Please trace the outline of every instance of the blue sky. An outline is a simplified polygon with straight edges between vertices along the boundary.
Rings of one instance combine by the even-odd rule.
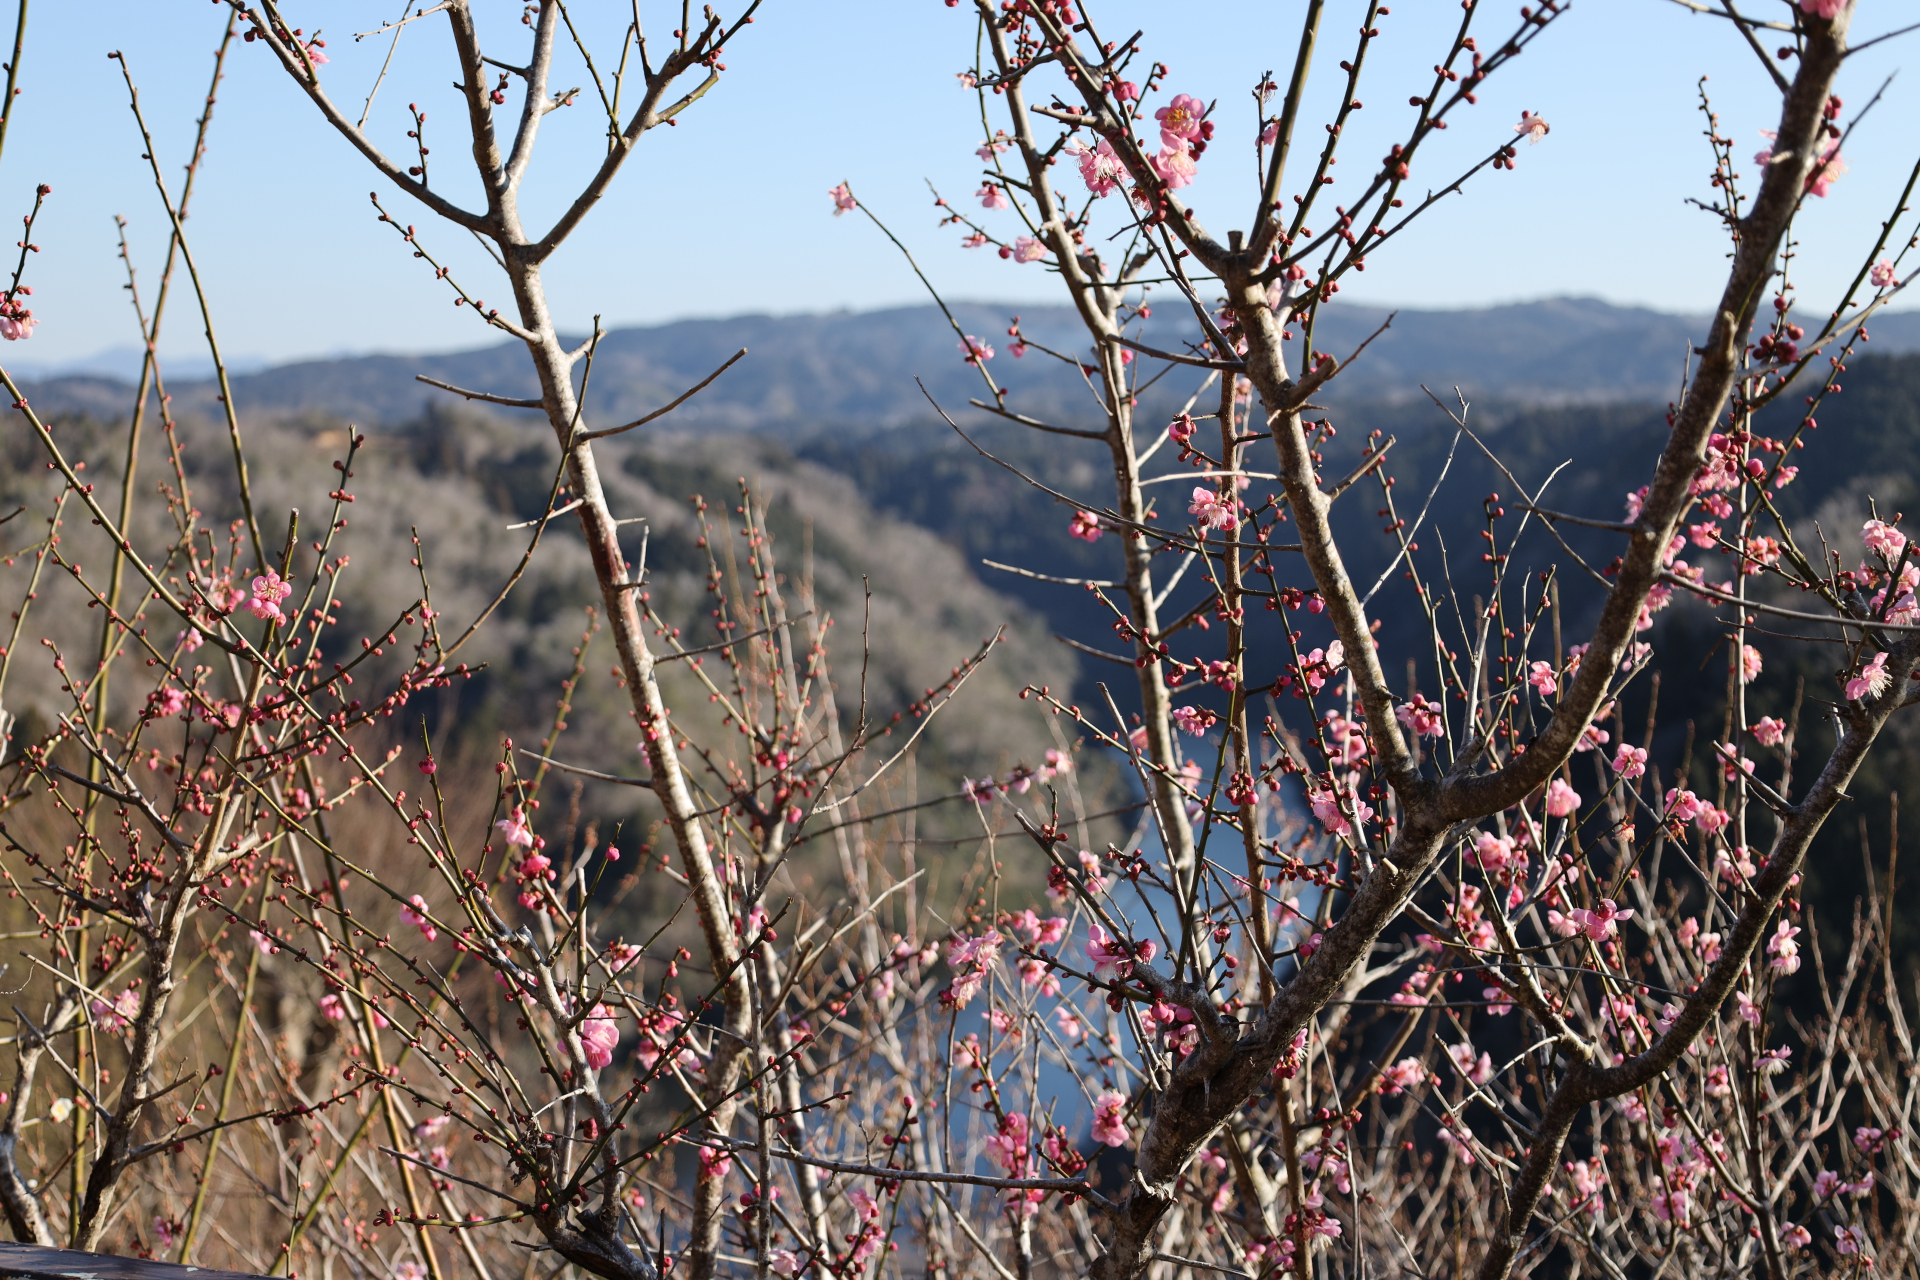
[[[766,0],[758,21],[726,50],[726,76],[676,127],[650,133],[607,199],[549,269],[548,290],[565,326],[659,322],[677,317],[878,307],[925,298],[908,268],[864,220],[831,217],[827,189],[844,178],[888,221],[950,297],[1018,301],[1058,297],[1045,271],[966,252],[934,224],[925,179],[958,200],[978,185],[978,108],[953,75],[972,61],[974,20],[936,0]],[[1544,113],[1554,132],[1539,147],[1521,147],[1517,173],[1485,175],[1371,263],[1342,299],[1449,308],[1572,293],[1689,312],[1712,305],[1725,247],[1708,218],[1684,202],[1709,192],[1695,81],[1705,73],[1725,129],[1749,155],[1777,113],[1777,97],[1758,62],[1726,25],[1662,0],[1581,0],[1451,131],[1426,174],[1437,181],[1506,133],[1523,108]],[[490,337],[373,217],[371,189],[489,302],[506,297],[477,248],[390,189],[320,119],[258,45],[235,45],[189,227],[228,353],[244,361],[375,350],[424,351],[480,345]],[[30,271],[39,335],[0,356],[43,365],[77,360],[134,340],[111,218],[125,213],[147,295],[155,284],[165,228],[111,49],[127,54],[170,181],[180,173],[225,9],[206,0],[36,0],[15,117],[0,166],[0,210],[26,211],[36,182],[54,186]],[[1172,66],[1171,87],[1221,102],[1222,133],[1189,195],[1216,227],[1242,224],[1251,201],[1246,92],[1262,72],[1288,70],[1301,0],[1210,0],[1203,5],[1094,0],[1094,15],[1109,36],[1143,27],[1148,55]],[[1855,265],[1912,166],[1920,77],[1897,77],[1847,150],[1853,171],[1800,220],[1802,295],[1818,305]],[[1407,125],[1406,99],[1442,53],[1461,10],[1449,0],[1398,0],[1372,53],[1351,154],[1372,159]],[[368,128],[393,153],[407,147],[407,102],[425,108],[434,164],[454,182],[461,116],[444,18],[432,17],[405,32]],[[309,30],[325,27],[330,91],[357,114],[388,43],[351,37],[397,15],[404,0],[287,0],[282,11]],[[526,204],[536,224],[598,159],[604,120],[584,102],[548,117]],[[1918,47],[1909,37],[1865,52],[1843,74],[1849,115]],[[1361,5],[1332,0],[1317,67],[1325,92],[1350,48]],[[495,55],[514,62],[523,37],[514,0],[475,0]],[[605,46],[616,47],[627,3],[574,0],[574,17]],[[196,351],[198,315],[177,297],[163,350]],[[1896,25],[1912,6],[1863,0],[1860,37]],[[664,41],[680,6],[641,2],[642,15]],[[1503,5],[1485,20],[1488,45],[1516,16]],[[1757,17],[1784,16],[1784,0],[1749,0]],[[588,83],[577,61],[555,74],[558,86]]]

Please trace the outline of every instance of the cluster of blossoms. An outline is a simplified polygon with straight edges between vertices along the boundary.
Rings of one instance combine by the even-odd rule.
[[[1034,767],[1023,764],[1016,766],[1003,778],[962,779],[962,794],[975,803],[984,804],[993,800],[996,795],[1025,795],[1036,781],[1043,784],[1072,771],[1073,761],[1070,753],[1050,748],[1045,751],[1042,765]]]
[[[581,1022],[578,1032],[584,1055],[590,1067],[603,1070],[611,1064],[614,1050],[620,1038],[615,1011],[604,1004],[596,1004]]]
[[[948,944],[946,962],[955,975],[953,983],[940,993],[941,1004],[958,1009],[964,1008],[985,984],[998,958],[999,947],[1006,941],[997,930],[989,929],[978,935],[959,935]]]
[[[14,341],[30,339],[38,322],[31,311],[10,294],[0,304],[0,337],[8,341]],[[20,294],[30,294],[31,288],[23,285],[16,292]]]
[[[1168,105],[1155,111],[1155,119],[1159,122],[1162,147],[1151,159],[1152,168],[1169,189],[1179,189],[1192,183],[1196,175],[1198,159],[1215,132],[1212,123],[1206,119],[1206,103],[1188,94],[1176,94]]]
[[[97,1026],[106,1031],[117,1031],[129,1025],[137,1016],[141,1007],[141,997],[138,990],[129,985],[110,1001],[97,997],[90,1002],[90,1011]]]

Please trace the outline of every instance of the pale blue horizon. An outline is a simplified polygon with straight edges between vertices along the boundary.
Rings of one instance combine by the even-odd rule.
[[[827,187],[848,179],[950,296],[1016,304],[1064,300],[1044,271],[967,253],[935,223],[924,178],[958,202],[978,184],[979,115],[953,75],[971,61],[974,25],[966,10],[924,0],[837,4],[823,21],[817,1],[771,0],[726,54],[729,72],[678,128],[650,133],[604,202],[548,271],[548,289],[563,328],[637,325],[756,312],[787,315],[916,304],[927,296],[899,255],[861,218],[831,218]],[[1370,263],[1342,300],[1444,310],[1573,295],[1691,315],[1711,309],[1723,269],[1725,242],[1708,216],[1683,204],[1710,193],[1694,82],[1707,73],[1724,132],[1749,156],[1778,107],[1767,75],[1730,27],[1662,0],[1581,0],[1459,122],[1428,167],[1436,186],[1533,109],[1554,126],[1541,146],[1521,146],[1516,173],[1483,175]],[[257,45],[235,43],[189,228],[227,355],[249,364],[364,352],[466,350],[495,340],[372,215],[370,189],[479,295],[502,292],[477,248],[390,187],[331,130]],[[0,215],[23,214],[39,181],[54,186],[28,273],[40,332],[0,357],[43,367],[77,362],[135,341],[111,216],[125,214],[149,305],[166,232],[111,49],[125,51],[169,181],[177,183],[224,14],[204,1],[130,0],[51,6],[31,13],[17,109],[0,166]],[[1263,71],[1289,68],[1300,4],[1221,0],[1204,15],[1137,0],[1095,0],[1107,28],[1145,28],[1148,55],[1173,65],[1172,87],[1222,101],[1223,134],[1190,194],[1201,215],[1222,226],[1244,223],[1251,179],[1229,160],[1244,153],[1244,93]],[[1847,148],[1853,171],[1801,217],[1800,294],[1813,313],[1850,278],[1914,164],[1900,119],[1920,118],[1920,88],[1896,78]],[[1350,155],[1374,156],[1407,121],[1406,88],[1430,68],[1458,20],[1458,6],[1408,0],[1373,49]],[[459,168],[458,112],[444,30],[431,19],[403,38],[368,127],[391,152],[403,144],[409,98],[426,106],[434,163]],[[386,52],[386,38],[354,42],[404,1],[336,0],[324,6],[330,86],[354,115]],[[548,117],[536,168],[581,173],[597,162],[601,126],[582,70],[583,104]],[[1849,119],[1914,45],[1895,40],[1864,53],[1842,75]],[[1333,0],[1318,56],[1321,88],[1346,52],[1359,8]],[[186,357],[202,350],[191,293],[176,294],[162,351]],[[575,19],[617,41],[625,6],[577,4]],[[1863,39],[1894,23],[1891,7],[1866,0],[1855,28]],[[503,49],[518,6],[483,6]],[[557,198],[529,193],[530,222],[552,216]],[[298,23],[322,6],[294,3],[282,7]],[[1236,24],[1225,53],[1207,32]],[[1515,15],[1502,11],[1486,28],[1503,35]]]

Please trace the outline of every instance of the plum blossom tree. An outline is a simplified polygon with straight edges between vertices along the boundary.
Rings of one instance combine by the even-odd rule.
[[[1086,323],[1093,354],[1047,353],[1080,369],[1108,415],[1102,433],[1032,419],[993,377],[975,406],[1040,431],[1098,436],[1115,457],[1116,502],[1047,489],[1083,529],[1089,512],[1122,535],[1129,609],[1116,629],[1136,645],[1144,732],[1130,748],[1158,795],[1164,883],[1127,850],[1109,851],[1136,885],[1149,880],[1168,898],[1088,896],[1091,975],[1116,1009],[1178,1007],[1195,1034],[1154,1066],[1156,1017],[1139,1016],[1141,1132],[1128,1178],[1083,1246],[1090,1275],[1134,1277],[1206,1222],[1201,1265],[1304,1271],[1316,1247],[1343,1236],[1383,1266],[1434,1266],[1423,1239],[1437,1200],[1411,1209],[1403,1187],[1423,1166],[1379,1158],[1372,1188],[1341,1223],[1322,1176],[1331,1134],[1364,1124],[1363,1100],[1417,1090],[1417,1059],[1379,1068],[1423,1023],[1411,1012],[1390,1042],[1343,1040],[1365,991],[1414,964],[1394,1002],[1461,1027],[1464,1005],[1440,1000],[1440,976],[1479,976],[1485,1017],[1522,1009],[1532,1047],[1472,1084],[1505,1134],[1479,1130],[1460,1099],[1425,1102],[1453,1175],[1499,1210],[1479,1217],[1473,1254],[1453,1266],[1500,1278],[1534,1250],[1578,1248],[1632,1267],[1635,1245],[1570,1229],[1551,1206],[1564,1163],[1592,1220],[1609,1176],[1660,1188],[1650,1202],[1668,1248],[1713,1248],[1728,1266],[1790,1274],[1816,1234],[1792,1218],[1785,1152],[1751,1128],[1734,1138],[1675,1120],[1678,1098],[1779,1076],[1790,1057],[1749,1039],[1745,1056],[1687,1084],[1700,1047],[1731,1042],[1721,1017],[1731,994],[1746,1036],[1771,1025],[1749,983],[1764,942],[1769,982],[1798,970],[1794,895],[1806,849],[1907,689],[1917,651],[1900,610],[1916,575],[1897,529],[1867,525],[1868,562],[1851,572],[1804,553],[1771,502],[1835,378],[1818,379],[1801,424],[1786,441],[1758,435],[1753,422],[1820,358],[1837,374],[1874,311],[1903,286],[1888,220],[1853,283],[1813,332],[1795,322],[1788,223],[1805,200],[1829,197],[1846,172],[1839,77],[1853,6],[1803,2],[1771,26],[1725,11],[1780,92],[1780,118],[1750,184],[1711,115],[1715,204],[1733,246],[1728,280],[1647,485],[1629,497],[1620,555],[1602,574],[1575,560],[1602,593],[1590,638],[1562,653],[1553,573],[1531,595],[1493,531],[1507,511],[1490,497],[1485,612],[1461,615],[1450,578],[1430,587],[1396,506],[1377,437],[1337,483],[1320,473],[1334,425],[1311,398],[1353,360],[1314,350],[1314,319],[1351,272],[1479,170],[1515,167],[1510,141],[1411,204],[1411,175],[1442,130],[1465,122],[1479,86],[1543,38],[1563,6],[1528,8],[1510,34],[1485,36],[1472,0],[1401,140],[1331,213],[1322,207],[1385,5],[1368,5],[1324,145],[1303,175],[1292,162],[1325,6],[1308,4],[1291,82],[1253,87],[1259,181],[1247,229],[1220,235],[1187,202],[1225,117],[1199,95],[1178,91],[1141,36],[1104,42],[1089,4],[1045,0],[998,6],[979,0],[979,64],[961,78],[1000,123],[986,147],[982,210],[1015,214]],[[1769,610],[1833,626],[1851,656],[1835,750],[1802,793],[1761,781],[1736,736],[1725,744],[1725,805],[1678,787],[1647,805],[1648,748],[1622,741],[1586,798],[1572,769],[1620,733],[1616,701],[1655,661],[1643,634],[1678,592],[1725,609],[1735,727],[1763,660],[1748,628]],[[1426,619],[1443,701],[1389,685],[1367,609],[1377,594],[1348,573],[1329,509],[1369,472],[1378,479],[1415,615]],[[1181,531],[1140,503],[1147,449],[1133,445],[1138,392],[1183,366],[1220,381],[1218,457],[1199,449],[1189,402],[1160,437],[1215,482],[1195,491]],[[1205,559],[1207,588],[1194,611],[1226,622],[1224,658],[1177,651],[1149,575],[1159,554]],[[1168,727],[1196,728],[1200,713],[1158,692],[1217,661],[1226,667],[1226,734],[1192,761]],[[1687,916],[1678,947],[1659,925],[1702,888],[1652,896],[1647,865],[1691,829],[1714,930]],[[1264,594],[1269,609],[1323,611],[1338,642],[1302,655],[1303,631],[1284,631],[1281,654],[1252,658],[1244,607]],[[1611,1149],[1660,1151],[1657,1167],[1624,1172],[1596,1131],[1594,1155],[1564,1161],[1576,1123],[1611,1105],[1646,1137]],[[1189,1214],[1196,1163],[1211,1141],[1230,1147],[1240,1215]],[[1286,806],[1267,800],[1294,774],[1329,850],[1316,867]],[[1135,337],[1156,288],[1193,321],[1185,342]],[[1266,688],[1308,701],[1306,727],[1274,715],[1256,738],[1246,708]],[[1828,613],[1782,610],[1748,581],[1764,573],[1824,599]],[[1679,557],[1694,512],[1693,546],[1730,554],[1739,573],[1721,586]],[[1316,1091],[1302,1046],[1327,1054],[1326,1096],[1304,1138],[1295,1090]],[[1255,501],[1244,449],[1270,440],[1280,491]],[[1517,534],[1563,522],[1508,472],[1523,513]],[[1189,862],[1214,833],[1245,847],[1243,868]],[[991,223],[939,202],[970,248],[1000,242]],[[1524,1103],[1494,1101],[1483,1086],[1518,1070],[1539,1096]],[[1054,699],[1094,739],[1128,749],[1125,732]],[[1027,830],[1061,875],[1059,824],[1035,818]],[[1747,733],[1763,748],[1790,744],[1793,730],[1769,715]],[[1788,34],[1789,77],[1755,39],[1763,27]],[[1076,161],[1084,204],[1055,190],[1060,157]],[[1540,144],[1549,122],[1528,111],[1511,132]],[[1638,1011],[1657,986],[1674,994],[1656,1024]],[[1156,932],[1168,974],[1131,948]],[[1531,958],[1564,944],[1582,949],[1569,967]],[[1552,606],[1551,650],[1528,655]],[[1297,554],[1304,592],[1274,562]],[[1305,881],[1276,914],[1269,891]],[[1746,843],[1763,819],[1774,827],[1762,851]],[[1464,843],[1480,885],[1453,860]],[[1097,245],[1126,244],[1116,268]]]
[[[1319,391],[1356,361],[1314,347],[1318,315],[1413,220],[1551,133],[1532,111],[1424,197],[1411,183],[1490,76],[1550,49],[1565,6],[1546,0],[1501,29],[1470,0],[1399,138],[1330,214],[1324,206],[1386,6],[1369,0],[1317,155],[1306,104],[1329,4],[1308,0],[1289,80],[1251,86],[1252,217],[1222,238],[1187,200],[1216,186],[1230,132],[1216,99],[1100,29],[1082,0],[975,0],[978,64],[959,75],[989,121],[977,215],[939,206],[967,245],[1060,277],[1088,346],[1056,352],[1011,324],[1007,355],[1058,362],[1092,390],[1097,426],[1024,414],[992,342],[952,326],[988,416],[1103,452],[1110,492],[1045,494],[1117,572],[1093,584],[1127,650],[1137,717],[1037,684],[1021,695],[1060,731],[1055,749],[943,796],[980,820],[978,859],[925,860],[888,788],[930,723],[995,651],[994,637],[887,725],[841,697],[810,575],[788,579],[763,497],[692,501],[714,645],[688,644],[602,484],[594,443],[653,422],[733,366],[637,421],[603,427],[589,410],[598,333],[563,345],[541,273],[656,127],[690,121],[756,12],[683,14],[667,45],[648,45],[636,10],[609,59],[559,0],[519,7],[517,26],[462,0],[406,9],[381,35],[432,22],[450,38],[476,203],[442,185],[411,103],[408,164],[331,93],[350,58],[277,0],[231,1],[219,56],[250,45],[392,189],[489,245],[513,300],[492,309],[432,257],[431,236],[374,207],[464,309],[525,345],[541,395],[443,390],[541,415],[556,441],[544,503],[517,568],[470,620],[443,616],[424,543],[405,549],[420,586],[358,637],[339,624],[354,579],[341,549],[366,438],[344,434],[318,530],[255,500],[239,418],[184,223],[195,169],[170,190],[123,66],[171,236],[116,499],[83,473],[74,438],[0,374],[53,482],[0,672],[3,695],[45,577],[83,601],[98,635],[84,659],[43,635],[61,710],[5,759],[1,864],[39,942],[0,1113],[0,1206],[17,1238],[102,1249],[131,1221],[141,1248],[183,1261],[417,1277],[524,1269],[528,1248],[609,1280],[738,1275],[1249,1275],[1703,1271],[1786,1276],[1911,1270],[1920,1255],[1913,1036],[1878,881],[1848,928],[1799,902],[1805,856],[1920,670],[1920,567],[1898,519],[1866,522],[1856,567],[1809,549],[1773,502],[1871,314],[1906,287],[1903,203],[1817,326],[1797,324],[1789,225],[1806,202],[1844,191],[1842,77],[1855,10],[1841,0],[1802,0],[1767,22],[1720,12],[1779,90],[1779,118],[1751,178],[1710,115],[1711,200],[1731,244],[1727,283],[1627,518],[1553,512],[1516,476],[1482,503],[1482,579],[1438,565],[1396,505],[1387,438],[1369,437],[1343,476]],[[480,769],[448,761],[408,708],[474,675],[460,657],[565,515],[578,519],[599,598],[537,752],[503,739]],[[1658,614],[1680,601],[1714,615],[1725,640],[1728,715],[1706,784],[1631,741],[1622,705],[1654,677]],[[232,497],[195,495],[154,349],[176,261],[195,290],[219,374]],[[1817,628],[1837,654],[1831,752],[1796,783],[1801,707],[1759,707],[1761,617]],[[644,776],[557,754],[599,627],[610,633]],[[545,117],[598,100],[606,156],[542,231],[520,212]],[[1379,488],[1391,567],[1371,586],[1352,575],[1331,511],[1359,485]],[[1121,761],[1138,782],[1137,829],[1100,849],[1076,758]],[[323,1066],[268,1054],[267,986],[345,1050]],[[655,830],[603,838],[586,784],[645,795]],[[149,514],[135,481],[150,398],[171,469]],[[1162,377],[1193,391],[1164,427],[1140,429],[1141,398]],[[1786,440],[1761,435],[1756,414],[1806,385],[1807,410]],[[1619,539],[1614,562],[1595,569],[1560,538],[1570,521]],[[1563,647],[1560,574],[1591,595],[1591,629]],[[29,336],[21,268],[0,307],[0,338]],[[221,1209],[232,1168],[265,1209],[252,1223]],[[554,68],[571,45],[595,90],[555,92]],[[1387,676],[1388,645],[1422,648],[1404,687]],[[831,210],[871,212],[840,182]]]

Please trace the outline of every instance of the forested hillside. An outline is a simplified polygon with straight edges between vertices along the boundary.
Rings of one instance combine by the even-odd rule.
[[[699,322],[609,335],[596,358],[594,401],[608,420],[659,404],[748,344],[753,375],[719,382],[658,426],[607,442],[606,483],[635,523],[629,553],[645,548],[663,616],[697,617],[708,564],[689,498],[703,494],[715,520],[738,505],[742,477],[771,509],[775,545],[794,590],[811,575],[822,615],[830,614],[838,695],[889,717],[936,684],[1003,625],[1010,639],[926,736],[919,757],[933,787],[954,788],[971,760],[1009,768],[1055,744],[1016,693],[1026,683],[1074,686],[1079,700],[1100,706],[1102,684],[1129,715],[1137,693],[1122,667],[1097,655],[1116,650],[1113,610],[1098,593],[1019,575],[1017,568],[1099,580],[1114,573],[1117,542],[1069,537],[1071,511],[1028,478],[1098,508],[1111,483],[1103,444],[1035,432],[960,406],[979,391],[977,375],[955,357],[936,311],[929,308],[856,316]],[[1449,557],[1463,613],[1470,611],[1487,496],[1497,493],[1517,517],[1515,480],[1550,511],[1613,522],[1666,429],[1653,358],[1686,340],[1683,320],[1576,301],[1468,313],[1403,315],[1357,364],[1345,398],[1328,402],[1327,475],[1349,470],[1372,431],[1390,437],[1397,514],[1410,522],[1430,502],[1416,562],[1429,582]],[[517,363],[478,352],[434,358],[375,357],[301,365],[238,379],[257,483],[269,506],[321,510],[348,421],[369,432],[347,550],[420,527],[441,610],[456,617],[480,609],[525,553],[528,530],[553,482],[551,434],[527,415],[466,404],[413,381],[415,371],[478,389],[522,394]],[[1920,331],[1910,315],[1890,317],[1826,405],[1778,505],[1807,546],[1825,540],[1851,558],[1871,500],[1886,513],[1914,500],[1920,441],[1920,356],[1879,354]],[[576,528],[557,520],[478,647],[486,671],[464,693],[459,720],[470,740],[544,734],[553,711],[527,696],[564,678],[596,594]],[[1726,706],[1716,628],[1706,610],[1683,603],[1658,618],[1669,653],[1690,655],[1660,681],[1655,762],[1710,790],[1708,742],[1721,733]],[[1860,781],[1855,815],[1824,830],[1814,890],[1850,894],[1859,887],[1859,819],[1884,842],[1890,792],[1920,793],[1913,750],[1877,754]],[[1790,666],[1784,644],[1748,694],[1764,712],[1785,717],[1804,678],[1805,753],[1825,752],[1833,671]],[[1371,585],[1393,554],[1376,478],[1354,486],[1334,509],[1351,567]],[[132,390],[114,380],[59,378],[30,391],[84,440],[128,409]],[[569,749],[602,771],[621,773],[632,758],[631,730],[601,691],[583,696],[570,720]],[[370,632],[417,593],[415,570],[402,563],[355,563],[346,612]],[[208,422],[207,388],[190,384],[175,394],[196,486],[225,491],[222,433]],[[1024,408],[1076,423],[1073,388],[1033,357],[993,363]],[[1540,566],[1557,561],[1566,629],[1579,630],[1598,595],[1536,518],[1515,554]],[[1167,450],[1151,469],[1161,519],[1185,520],[1185,469]],[[1468,425],[1499,465],[1418,388],[1456,367]],[[1618,533],[1561,522],[1566,545],[1594,567],[1618,554]],[[1274,614],[1256,618],[1254,679],[1283,661]],[[1174,590],[1165,617],[1178,619],[1211,594],[1197,573]],[[24,453],[7,461],[8,510],[37,482]],[[1354,342],[1382,318],[1350,307],[1327,332]],[[914,378],[926,369],[925,383],[966,427],[971,443],[934,417]],[[83,608],[52,593],[36,608],[69,609],[74,640],[87,633]],[[1397,572],[1381,589],[1386,611],[1413,606]],[[104,448],[87,454],[93,474],[113,475],[119,460]],[[1021,324],[1034,335],[1066,317],[1029,311]],[[999,309],[962,308],[962,323],[988,328]],[[1622,710],[1636,726],[1646,719],[1645,685]],[[1432,656],[1415,648],[1388,654],[1391,669]],[[1780,436],[1792,404],[1771,412],[1766,430]],[[1120,786],[1109,765],[1094,791]],[[1420,631],[1389,627],[1396,646]],[[587,663],[605,684],[607,656]]]

